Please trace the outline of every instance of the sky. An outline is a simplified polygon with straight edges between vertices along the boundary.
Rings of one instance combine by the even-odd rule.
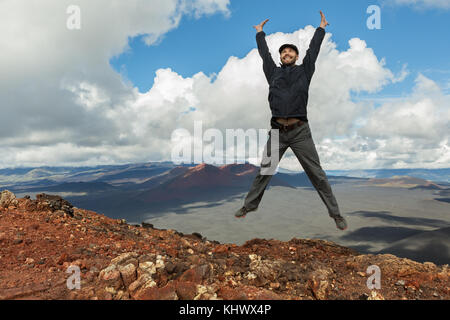
[[[193,132],[194,121],[202,121],[204,128],[230,129],[269,128],[270,110],[267,99],[268,87],[262,69],[262,61],[257,51],[254,26],[267,18],[271,20],[263,27],[274,61],[279,64],[278,47],[284,43],[295,43],[300,49],[299,65],[320,20],[319,10],[323,11],[329,22],[309,91],[308,119],[323,168],[329,170],[389,168],[444,168],[450,165],[450,72],[448,30],[450,0],[347,0],[344,7],[339,1],[196,0],[0,0],[1,51],[0,68],[0,149],[2,153],[0,167],[115,164],[171,160],[171,135],[178,127]],[[373,15],[366,11],[371,4],[379,7],[381,29],[368,29],[367,20]],[[280,163],[281,167],[292,170],[302,170],[292,151],[288,151]],[[80,10],[80,29],[70,29],[67,25],[74,13],[67,8],[74,5]]]
[[[220,72],[223,66],[232,55],[242,60],[255,46],[255,30],[252,26],[267,18],[270,19],[264,29],[267,34],[279,32],[289,33],[309,25],[316,27],[320,25],[319,9],[324,12],[330,25],[326,31],[332,34],[338,50],[345,50],[349,48],[348,40],[355,37],[362,39],[376,52],[377,57],[386,58],[386,66],[395,73],[400,72],[405,63],[410,72],[422,72],[446,84],[450,76],[439,71],[450,69],[450,59],[443,53],[450,49],[450,41],[444,41],[449,28],[447,24],[448,10],[433,9],[422,12],[413,7],[397,6],[384,7],[382,1],[348,0],[346,7],[337,1],[307,1],[291,0],[283,1],[283,6],[272,0],[241,0],[231,1],[228,7],[231,13],[229,16],[215,15],[196,20],[188,16],[183,17],[178,28],[167,33],[156,46],[146,46],[141,37],[134,38],[130,44],[131,50],[113,58],[111,63],[116,71],[123,72],[141,92],[146,92],[153,86],[155,72],[161,68],[171,68],[184,77],[191,77],[201,70],[207,75]],[[366,23],[368,17],[367,8],[375,3],[381,10],[381,30],[368,30]],[[393,88],[385,88],[387,94],[398,94],[409,91],[414,79],[406,79]]]

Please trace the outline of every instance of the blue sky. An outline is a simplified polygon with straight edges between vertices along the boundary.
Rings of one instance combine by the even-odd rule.
[[[263,29],[268,34],[280,31],[286,33],[295,31],[309,24],[317,27],[320,23],[319,9],[324,12],[330,25],[325,29],[333,34],[332,40],[337,44],[337,50],[344,51],[349,47],[348,40],[355,37],[365,40],[368,48],[372,48],[378,59],[386,58],[386,67],[395,74],[399,73],[405,63],[410,74],[403,82],[388,85],[380,92],[368,96],[387,97],[405,95],[409,93],[418,72],[422,73],[444,87],[445,92],[449,91],[448,85],[450,74],[448,27],[449,12],[440,8],[419,9],[408,6],[384,6],[382,1],[346,0],[344,7],[341,1],[330,0],[314,1],[287,0],[282,2],[270,0],[231,0],[229,7],[231,14],[228,18],[219,13],[197,19],[184,15],[178,27],[164,35],[155,45],[146,46],[140,36],[130,39],[130,50],[109,61],[113,67],[127,78],[142,92],[146,92],[152,87],[156,69],[170,68],[184,77],[190,77],[201,70],[207,75],[219,72],[230,56],[243,57],[256,46],[254,25],[267,18],[271,19]],[[366,12],[368,5],[378,4],[381,9],[381,30],[369,30],[365,24],[369,16]],[[361,92],[360,98],[367,95]]]

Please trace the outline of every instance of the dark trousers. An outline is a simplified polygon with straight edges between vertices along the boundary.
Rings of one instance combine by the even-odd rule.
[[[277,130],[278,126],[272,122],[272,130],[269,131],[269,137],[264,149],[260,168],[245,199],[244,206],[249,209],[257,209],[265,190],[275,171],[278,164],[287,149],[290,147],[293,151],[317,192],[327,208],[330,217],[340,215],[338,205],[325,173],[321,166],[318,154],[313,140],[308,122],[294,129],[287,131],[281,129]],[[272,139],[276,145],[272,146]]]

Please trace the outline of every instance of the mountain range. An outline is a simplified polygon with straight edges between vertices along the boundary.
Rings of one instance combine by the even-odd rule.
[[[238,164],[214,165],[202,163],[197,165],[184,164],[176,165],[170,162],[151,162],[149,163],[108,166],[84,167],[51,167],[0,169],[0,188],[8,189],[20,195],[25,195],[40,192],[54,193],[63,195],[78,206],[99,211],[116,218],[122,217],[126,209],[127,218],[144,211],[156,213],[166,209],[174,209],[183,204],[199,201],[214,201],[235,196],[249,190],[251,184],[260,167],[248,163]],[[394,169],[390,178],[366,178],[327,174],[331,185],[348,181],[369,185],[432,189],[440,191],[441,201],[448,201],[450,184],[445,183],[438,184],[421,178],[397,175],[398,170]],[[289,173],[285,170],[279,170],[272,178],[267,188],[277,186],[289,188],[314,188],[305,172]],[[378,170],[378,175],[384,177],[389,175],[390,169],[382,171]]]

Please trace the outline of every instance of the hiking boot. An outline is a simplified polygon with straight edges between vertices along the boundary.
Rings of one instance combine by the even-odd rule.
[[[345,218],[343,216],[339,215],[340,216],[334,216],[333,218],[335,221],[336,225],[338,229],[343,230],[347,229],[347,224]]]
[[[237,211],[236,210],[235,217],[240,218],[241,218],[245,217],[247,213],[252,211],[256,211],[256,209],[249,209],[244,206],[242,207]]]

